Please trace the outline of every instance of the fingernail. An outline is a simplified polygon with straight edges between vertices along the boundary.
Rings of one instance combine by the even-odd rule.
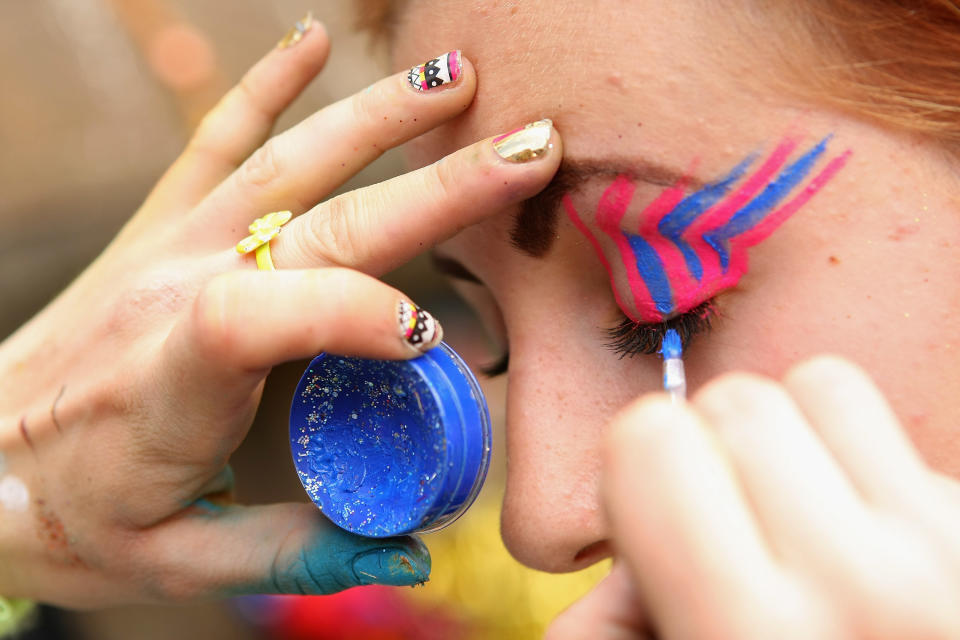
[[[308,11],[306,15],[294,24],[294,25],[277,44],[277,48],[284,49],[289,48],[300,42],[313,25],[313,16],[311,11]]]
[[[369,585],[373,584],[397,586],[411,586],[421,584],[429,580],[429,565],[425,566],[422,562],[400,549],[376,549],[356,556],[352,564],[352,568],[359,585]]]
[[[398,324],[401,336],[407,345],[421,353],[425,352],[436,346],[441,342],[443,335],[442,327],[436,319],[426,311],[404,300],[400,300],[398,304]]]
[[[501,157],[511,162],[522,163],[545,155],[553,145],[550,142],[553,122],[549,119],[543,119],[492,139],[494,148]]]
[[[423,92],[456,82],[462,74],[462,68],[461,63],[462,55],[459,50],[454,50],[424,63],[411,68],[408,74],[408,82],[418,91]]]

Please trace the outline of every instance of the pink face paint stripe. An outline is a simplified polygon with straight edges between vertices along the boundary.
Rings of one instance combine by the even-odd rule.
[[[737,211],[760,191],[773,177],[787,161],[790,155],[797,146],[798,141],[787,138],[774,150],[768,158],[754,173],[749,176],[742,186],[713,207],[702,214],[699,219],[692,224],[682,236],[686,240],[701,237],[704,233],[725,223]]]
[[[645,238],[650,246],[659,256],[670,283],[675,307],[677,292],[689,289],[693,277],[687,269],[685,259],[677,246],[659,233],[658,226],[663,217],[669,214],[686,197],[686,190],[690,180],[689,176],[684,176],[671,187],[663,191],[640,215],[639,235]],[[660,321],[662,317],[645,319],[649,320]]]
[[[635,186],[625,175],[618,175],[602,195],[597,210],[597,223],[600,228],[609,233],[620,229],[620,225],[634,194]]]
[[[663,217],[673,210],[685,196],[686,188],[690,178],[686,177],[679,179],[675,185],[665,190],[649,205],[643,211],[640,216],[639,234],[648,237],[658,235],[657,226]]]
[[[720,256],[704,241],[704,235],[725,223],[743,206],[765,187],[787,161],[799,142],[788,137],[777,146],[767,159],[746,181],[742,186],[719,203],[707,211],[681,235],[700,259],[702,266],[701,282],[726,278],[720,260]]]
[[[635,186],[631,180],[620,174],[604,192],[598,205],[596,216],[598,227],[608,235],[619,251],[629,287],[637,309],[651,308],[653,304],[652,296],[639,272],[636,257],[626,238],[620,228],[620,224],[633,197]],[[614,276],[611,270],[611,283],[616,291]],[[627,313],[634,321],[638,320],[634,315]],[[625,310],[631,307],[620,307]]]
[[[748,255],[746,249],[763,241],[822,189],[845,165],[853,152],[849,149],[832,159],[796,196],[769,215],[759,224],[752,229],[731,239],[731,261],[727,272],[716,285],[718,290],[737,282],[748,270]]]
[[[843,168],[852,154],[852,150],[847,150],[839,156],[831,160],[824,169],[811,180],[807,186],[792,199],[783,205],[750,230],[733,238],[738,241],[738,243],[748,247],[757,244],[767,238],[771,233],[811,199],[818,192]]]
[[[613,292],[617,305],[626,312],[630,307],[625,304],[620,295],[619,289],[615,284],[615,275],[598,239],[581,219],[569,195],[564,195],[562,199],[562,203],[571,221],[578,230],[586,237],[593,247],[610,278]]]

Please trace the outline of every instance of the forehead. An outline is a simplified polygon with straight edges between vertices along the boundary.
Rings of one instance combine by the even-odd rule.
[[[453,48],[460,48],[478,69],[479,85],[475,102],[465,115],[423,139],[432,157],[530,120],[551,117],[564,136],[566,154],[571,157],[629,156],[639,153],[654,162],[683,163],[693,154],[701,156],[704,170],[720,171],[746,150],[778,136],[793,113],[771,113],[768,123],[757,117],[757,104],[777,99],[774,91],[762,96],[764,84],[743,82],[774,63],[774,55],[745,48],[753,39],[745,38],[737,21],[697,0],[597,3],[531,0],[520,3],[468,2],[412,2],[401,14],[393,52],[397,69]]]

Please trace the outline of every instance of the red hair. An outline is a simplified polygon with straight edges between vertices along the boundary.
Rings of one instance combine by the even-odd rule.
[[[781,32],[805,39],[803,49],[812,52],[815,64],[809,65],[810,56],[802,57],[804,67],[795,66],[793,75],[801,79],[801,84],[791,83],[791,90],[852,114],[898,129],[937,140],[955,154],[960,155],[960,0],[756,0],[764,18],[779,16],[783,21]],[[358,27],[372,33],[377,40],[389,37],[396,15],[402,8],[403,0],[356,0]],[[796,65],[798,61],[793,49],[782,51],[786,65]]]
[[[796,71],[802,77],[799,92],[853,114],[891,127],[932,138],[942,143],[955,154],[960,152],[960,0],[764,0],[795,24],[805,25],[810,49],[818,64]]]

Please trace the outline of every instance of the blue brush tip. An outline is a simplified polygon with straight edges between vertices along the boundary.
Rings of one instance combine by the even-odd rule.
[[[670,329],[665,332],[660,352],[664,359],[677,359],[682,357],[682,345],[680,337],[677,331],[673,329]]]

